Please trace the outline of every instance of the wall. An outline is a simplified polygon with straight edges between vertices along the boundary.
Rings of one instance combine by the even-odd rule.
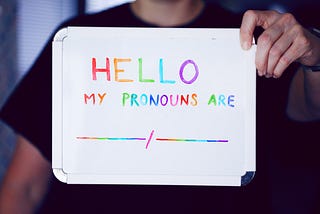
[[[11,91],[16,81],[16,59],[17,61],[16,47],[16,0],[2,0],[0,4],[0,108]],[[2,123],[0,121],[0,182],[5,171],[11,156],[13,149],[13,143],[14,139],[12,131]]]

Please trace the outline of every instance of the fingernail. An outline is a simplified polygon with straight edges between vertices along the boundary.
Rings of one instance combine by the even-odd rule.
[[[262,77],[263,76],[266,74],[262,71],[258,70],[258,75]]]
[[[248,42],[244,42],[242,43],[242,47],[245,51],[246,50],[250,49],[250,44]]]

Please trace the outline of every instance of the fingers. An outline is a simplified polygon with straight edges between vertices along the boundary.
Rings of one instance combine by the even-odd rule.
[[[247,10],[243,16],[243,17],[240,29],[240,40],[242,48],[246,50],[250,49],[253,39],[253,34],[256,27],[259,26],[263,27],[265,29],[272,25],[278,17],[279,15],[280,14],[274,11],[261,11]]]
[[[258,46],[256,56],[256,65],[258,70],[258,74],[262,76],[263,75],[267,77],[272,77],[276,78],[280,77],[287,67],[294,61],[301,57],[305,50],[306,45],[302,45],[301,41],[305,39],[302,26],[298,24],[294,17],[290,14],[281,14],[281,16],[277,19],[275,23],[265,30],[259,38],[258,41]]]
[[[240,30],[240,41],[243,49],[249,49],[251,46],[254,31],[257,26],[261,27],[265,30],[259,37],[257,43],[256,59],[255,63],[258,71],[258,75],[262,76],[278,78],[293,61],[301,61],[301,59],[309,58],[311,46],[310,41],[306,35],[304,29],[296,20],[293,15],[288,13],[283,14],[273,11],[255,11],[249,10],[244,15]]]
[[[307,45],[303,45],[301,41],[303,40],[303,36],[300,36],[301,32],[301,26],[296,25],[281,36],[274,44],[270,50],[268,60],[268,65],[266,73],[266,77],[272,77],[276,78],[280,77],[290,64],[303,55],[306,51],[308,47]]]
[[[289,47],[283,47],[282,43],[276,44],[274,43],[283,35],[283,31],[279,28],[272,28],[267,31],[266,31],[259,37],[257,46],[256,59],[256,66],[258,70],[258,74],[261,76],[265,75],[269,77],[268,72],[271,67],[278,61],[279,56],[281,56],[283,52],[283,49],[287,49]]]

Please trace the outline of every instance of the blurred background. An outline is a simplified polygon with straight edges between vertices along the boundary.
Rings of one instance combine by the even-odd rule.
[[[60,23],[65,20],[76,15],[86,13],[93,13],[120,4],[131,1],[129,0],[37,0],[0,0],[0,97],[0,108],[17,83],[29,68],[36,58],[49,37]],[[306,0],[258,0],[209,0],[218,2],[224,7],[237,13],[241,13],[248,9],[274,9],[283,12],[290,12],[301,8],[306,13],[312,13],[316,8],[320,9],[320,0]],[[10,129],[0,122],[0,183],[10,160],[15,145],[13,133]]]

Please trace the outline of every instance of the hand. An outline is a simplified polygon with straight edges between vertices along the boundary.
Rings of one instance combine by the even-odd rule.
[[[320,64],[320,39],[318,38],[300,25],[292,14],[286,13],[282,14],[275,11],[259,11],[249,10],[244,14],[240,30],[240,39],[243,49],[248,49],[251,47],[252,43],[254,29],[258,26],[262,27],[264,31],[258,39],[257,44],[256,58],[255,62],[258,71],[258,75],[277,78],[281,76],[285,70],[292,62],[296,61],[309,66]]]

